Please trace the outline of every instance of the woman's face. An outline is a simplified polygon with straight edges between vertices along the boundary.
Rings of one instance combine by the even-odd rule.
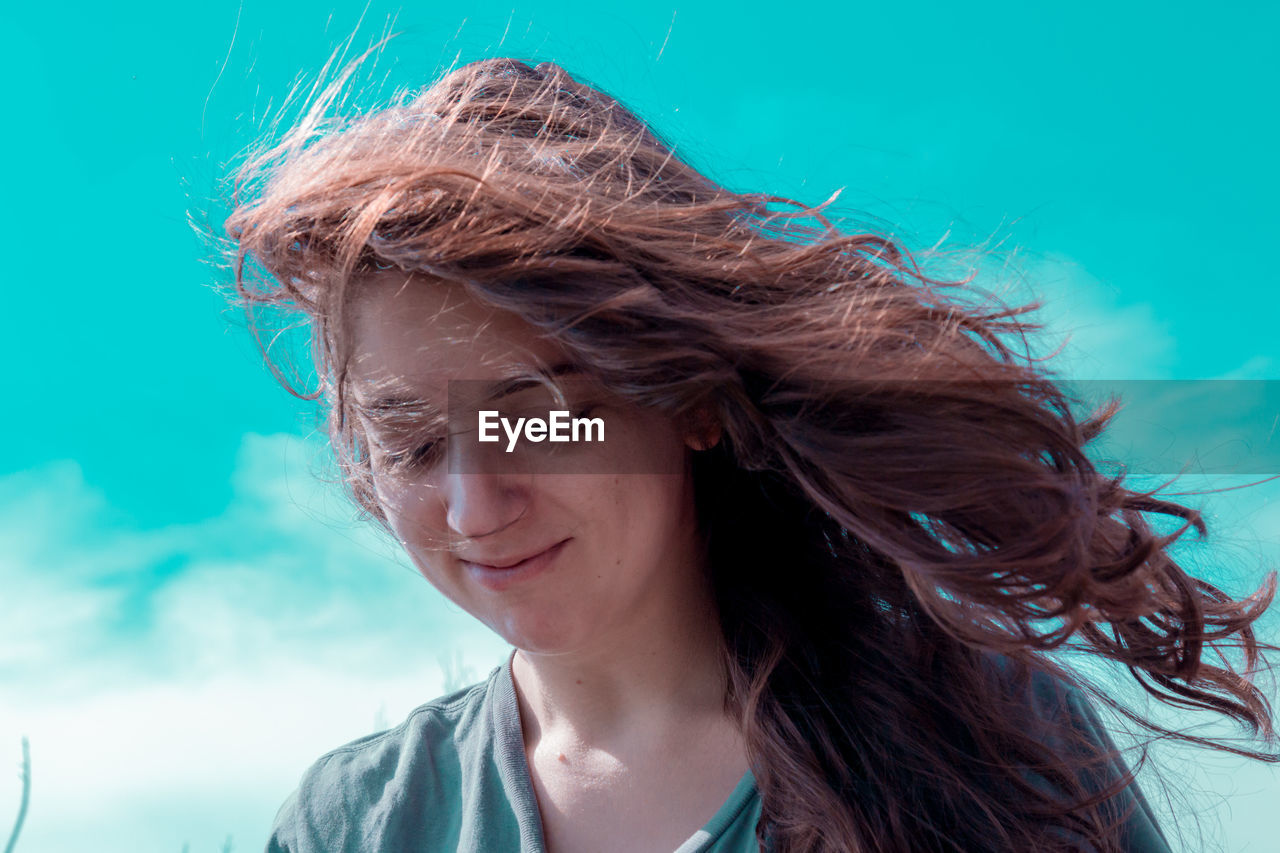
[[[393,530],[422,574],[445,595],[522,650],[547,653],[573,652],[611,641],[630,642],[691,596],[706,596],[687,451],[698,444],[664,415],[624,404],[583,375],[566,374],[568,409],[604,421],[606,444],[563,445],[558,458],[572,461],[572,472],[545,465],[531,475],[520,453],[545,453],[547,445],[525,444],[510,456],[504,456],[507,437],[481,451],[474,441],[451,439],[447,452],[403,463],[424,440],[420,422],[393,423],[362,410],[361,419],[369,439],[376,493]],[[504,367],[567,364],[563,351],[515,315],[475,303],[459,286],[397,273],[382,273],[362,281],[353,310],[354,352],[349,376],[357,407],[367,407],[390,394],[447,410],[451,379],[453,390],[483,387],[504,377]],[[551,406],[548,391],[535,387],[479,408],[532,410]],[[488,462],[481,466],[458,454],[482,453]]]

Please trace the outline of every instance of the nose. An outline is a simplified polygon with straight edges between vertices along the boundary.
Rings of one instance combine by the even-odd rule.
[[[445,508],[445,519],[450,531],[462,537],[476,538],[500,531],[514,523],[525,513],[530,497],[527,481],[523,478],[503,473],[448,473],[443,476],[440,492]]]
[[[437,499],[437,512],[443,509],[445,523],[450,536],[477,538],[498,532],[513,524],[524,515],[532,496],[532,480],[519,453],[511,454],[503,452],[501,445],[477,441],[475,435],[467,430],[453,431],[446,443],[444,457],[430,476]]]

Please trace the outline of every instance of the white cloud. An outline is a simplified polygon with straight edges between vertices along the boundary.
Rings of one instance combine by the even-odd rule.
[[[1063,345],[1062,351],[1048,365],[1060,375],[1074,380],[1171,379],[1170,370],[1177,344],[1169,321],[1163,320],[1152,305],[1145,303],[1122,305],[1116,289],[1095,277],[1074,259],[1059,253],[1019,254],[1007,268],[995,274],[985,273],[978,281],[996,279],[986,286],[1004,295],[1009,301],[1019,303],[1040,297],[1045,306],[1033,316],[1025,318],[1047,325],[1036,341],[1035,354],[1043,357]]]
[[[334,746],[398,721],[414,707],[446,692],[442,655],[458,656],[474,682],[502,660],[507,644],[448,602],[400,559],[384,539],[343,519],[340,502],[309,474],[304,444],[291,436],[246,436],[234,479],[236,496],[221,515],[197,523],[147,531],[119,526],[105,496],[87,485],[77,464],[62,461],[0,480],[0,585],[7,591],[0,608],[0,764],[19,757],[19,736],[30,735],[33,764],[32,803],[18,851],[144,850],[216,849],[230,833],[240,849],[260,849],[275,810],[309,763]],[[16,774],[0,774],[0,814],[16,808],[20,791]]]
[[[1226,379],[1249,380],[1274,380],[1280,377],[1280,364],[1275,359],[1265,355],[1256,355],[1247,359],[1237,367],[1223,374],[1220,378]]]

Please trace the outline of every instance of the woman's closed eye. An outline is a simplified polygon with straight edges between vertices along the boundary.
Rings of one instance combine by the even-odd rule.
[[[442,440],[433,438],[425,440],[419,443],[400,450],[382,452],[382,466],[393,471],[418,469],[434,463],[440,455],[444,444]]]

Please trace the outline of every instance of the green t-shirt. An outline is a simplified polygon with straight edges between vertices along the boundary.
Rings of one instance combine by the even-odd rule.
[[[308,769],[277,815],[265,853],[437,853],[444,850],[471,853],[544,853],[542,826],[526,759],[510,657],[483,682],[420,706],[398,727],[356,740],[322,756]],[[749,770],[709,822],[690,836],[674,853],[760,853],[754,835],[762,804]],[[1169,849],[1136,783],[1123,794],[1138,800],[1127,826],[1127,853],[1168,853]],[[1082,695],[1073,689],[1066,694],[1073,719],[1106,747],[1113,746]]]

